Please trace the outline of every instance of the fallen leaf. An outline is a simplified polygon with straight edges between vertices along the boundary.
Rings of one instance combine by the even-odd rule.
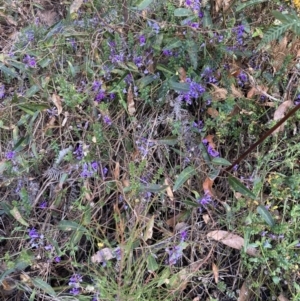
[[[211,148],[215,149],[216,146],[214,142],[213,141],[214,135],[208,135],[204,138],[206,139],[208,143]]]
[[[166,185],[167,185],[166,191],[168,196],[172,202],[174,199],[174,195],[172,189],[170,185],[171,185],[171,181],[167,178],[165,178],[164,183]]]
[[[278,298],[278,301],[289,301],[282,293],[278,296],[277,300]]]
[[[169,227],[174,228],[178,221],[180,221],[183,216],[184,216],[185,212],[182,212],[178,213],[179,214],[173,216],[166,221],[166,223]]]
[[[240,290],[239,294],[238,301],[248,301],[250,299],[251,295],[251,291],[246,283],[247,282],[244,282]]]
[[[211,96],[212,94],[212,99],[215,100],[225,100],[227,96],[228,93],[226,89],[225,88],[221,88],[213,84],[210,84],[213,86],[214,90],[213,92],[212,90]]]
[[[251,87],[249,91],[247,93],[247,98],[251,98],[250,99],[254,97],[255,96],[260,95],[264,95],[264,91],[266,93],[268,91],[268,87],[256,85],[258,86],[254,87],[256,86]]]
[[[127,105],[128,111],[130,116],[133,116],[136,111],[135,107],[133,91],[132,90],[132,86],[130,85],[127,92]]]
[[[278,107],[275,111],[273,120],[274,119],[276,121],[282,119],[285,115],[285,114],[289,108],[293,106],[293,102],[290,100],[286,100],[288,101],[285,101],[281,104]],[[274,131],[273,132],[272,134],[274,135],[276,133],[280,132],[284,130],[285,123],[284,123]]]
[[[213,239],[222,243],[232,248],[240,250],[244,247],[244,238],[238,235],[231,233],[227,231],[219,230],[215,230],[217,231],[212,231],[207,234],[207,237]],[[246,252],[248,255],[255,256],[257,255],[257,251],[254,247],[249,247]]]
[[[238,98],[242,98],[244,97],[243,93],[232,84],[231,87],[231,91],[233,96]]]
[[[209,195],[209,196],[213,197],[214,195],[212,187],[213,183],[213,180],[208,177],[207,177],[203,183],[203,188],[205,195]]]
[[[10,212],[12,215],[18,222],[27,227],[29,227],[29,225],[23,218],[17,207],[12,207],[14,208],[10,210]]]
[[[154,221],[154,214],[149,220],[148,224],[147,225],[146,230],[144,234],[144,240],[147,241],[147,240],[152,238],[153,233]]]
[[[208,214],[204,214],[202,217],[206,225],[207,223],[208,225],[208,223],[210,219],[209,215]]]
[[[74,0],[70,7],[70,14],[75,13],[77,12],[83,3],[83,0]]]
[[[207,113],[214,118],[218,117],[219,113],[215,108],[210,107],[207,109]]]
[[[55,93],[53,93],[52,98],[52,100],[58,111],[58,115],[60,115],[62,112],[62,105],[60,96]]]
[[[110,248],[103,248],[95,253],[91,258],[92,263],[100,263],[105,262],[109,260],[114,258],[115,257]]]
[[[176,232],[180,232],[186,230],[188,228],[188,224],[184,222],[180,222],[178,223],[177,223],[174,229]]]
[[[212,269],[214,277],[215,283],[218,283],[219,271],[217,265],[214,263],[212,263]]]
[[[186,72],[184,68],[182,67],[181,66],[178,70],[179,78],[180,78],[180,82],[184,82],[182,83],[186,82]]]

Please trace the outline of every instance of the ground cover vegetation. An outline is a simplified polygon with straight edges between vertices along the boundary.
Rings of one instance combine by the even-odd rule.
[[[300,34],[299,1],[183,0],[101,0],[50,1],[46,0],[1,0],[0,11],[0,265],[1,300],[90,300],[95,301],[212,300],[300,300],[299,266],[300,240],[299,166],[300,160],[300,111],[296,112],[237,164],[233,163],[264,134],[300,102],[299,74]]]

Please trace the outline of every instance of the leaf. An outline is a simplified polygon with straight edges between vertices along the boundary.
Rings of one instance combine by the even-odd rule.
[[[174,185],[173,192],[174,192],[180,188],[186,181],[194,175],[195,175],[196,171],[193,166],[188,166],[190,167],[185,168],[179,175],[176,180]]]
[[[187,50],[190,60],[191,63],[194,70],[196,70],[198,66],[198,48],[196,44],[193,40],[188,40],[187,43]]]
[[[149,272],[155,272],[159,267],[154,256],[155,255],[150,254],[147,258],[147,268]]]
[[[244,282],[240,290],[239,295],[238,301],[246,301],[250,300],[251,296],[251,291],[246,283],[247,282]]]
[[[268,1],[269,0],[249,0],[251,1],[246,1],[243,3],[237,6],[237,8],[235,8],[236,13],[237,12],[242,11],[247,7],[253,5],[254,5]]]
[[[259,86],[258,84],[255,88],[255,86],[251,87],[249,91],[247,93],[247,98],[251,98],[250,99],[257,95],[264,95],[263,93],[268,91],[268,87],[264,86]]]
[[[154,81],[157,77],[154,75],[150,75],[146,76],[140,79],[138,82],[139,89],[142,89],[147,86]]]
[[[231,163],[227,160],[223,158],[218,157],[214,157],[216,158],[213,158],[211,162],[214,164],[219,165],[227,166],[231,166]]]
[[[194,14],[192,10],[187,8],[178,8],[174,10],[174,16],[179,17],[185,17],[190,16]]]
[[[17,207],[13,207],[12,211],[11,209],[10,212],[11,214],[18,222],[27,227],[29,227],[29,224],[24,220],[19,211]]]
[[[288,301],[290,300],[286,298],[283,294],[282,292],[278,297],[278,299],[277,297],[278,301]]]
[[[265,45],[269,43],[274,40],[278,39],[280,37],[292,27],[293,23],[289,23],[291,24],[283,24],[269,28],[267,32],[265,32],[263,38],[260,43],[258,47],[258,49],[261,49],[263,45]]]
[[[175,82],[174,80],[170,79],[169,82],[170,88],[178,92],[186,92],[190,91],[190,84],[188,83],[183,83]]]
[[[210,107],[207,109],[207,112],[211,117],[215,118],[219,116],[219,112],[214,108]]]
[[[214,91],[211,92],[212,98],[214,101],[219,100],[225,100],[227,96],[228,92],[225,88],[221,88],[213,84],[210,84],[213,86],[214,90]]]
[[[244,96],[242,92],[233,85],[235,84],[232,84],[231,87],[231,92],[234,97],[239,98],[243,98]]]
[[[182,67],[181,66],[178,70],[179,78],[180,78],[180,82],[182,83],[186,82],[186,72],[184,68]]]
[[[283,23],[291,23],[291,16],[288,14],[284,14],[278,11],[273,10],[271,13],[272,13],[272,14],[275,18]]]
[[[70,7],[70,14],[77,13],[77,12],[83,3],[83,0],[74,0]]]
[[[37,103],[24,103],[26,104],[21,103],[16,106],[28,114],[33,115],[37,112],[42,111],[49,108],[47,105],[45,105]]]
[[[115,258],[115,256],[110,248],[103,248],[95,253],[91,258],[92,263],[100,263],[108,261],[114,258]]]
[[[9,76],[13,78],[17,78],[19,77],[17,73],[13,70],[15,69],[7,68],[4,64],[0,63],[0,70],[7,76]]]
[[[277,121],[283,118],[288,109],[292,107],[293,106],[293,102],[290,100],[286,100],[288,101],[285,101],[281,104],[278,107],[275,111],[274,114],[274,120]],[[277,134],[275,133],[282,132],[284,129],[284,127],[286,123],[283,123],[282,125],[277,128],[277,129],[273,131],[272,135]]]
[[[67,220],[61,220],[58,225],[58,229],[65,231],[72,231],[70,230],[77,231],[88,232],[88,230],[84,227],[73,221]]]
[[[257,211],[263,219],[270,227],[274,227],[275,226],[275,222],[270,213],[265,207],[265,206],[260,205],[257,207]]]
[[[212,269],[215,281],[215,283],[218,283],[219,274],[219,270],[216,264],[214,263],[212,263]]]
[[[205,195],[208,195],[212,197],[214,196],[214,194],[212,186],[214,181],[208,177],[207,177],[203,183],[203,188]]]
[[[143,10],[147,8],[153,1],[154,0],[143,0],[137,5],[137,9],[139,10]]]
[[[34,95],[39,91],[40,91],[40,87],[36,85],[34,85],[30,87],[31,88],[27,90],[25,94],[25,97],[28,98],[32,97]]]
[[[130,84],[129,88],[128,86],[127,97],[127,106],[128,112],[130,116],[133,116],[136,111],[135,106],[134,97],[132,89],[132,85]]]
[[[244,238],[238,235],[231,233],[227,231],[219,230],[215,230],[217,231],[212,231],[207,234],[207,237],[213,239],[226,245],[232,248],[240,250],[244,247]],[[252,256],[256,256],[257,255],[257,251],[256,249],[252,247],[248,247],[246,251],[247,254]]]
[[[178,48],[182,46],[182,44],[181,40],[176,39],[175,40],[171,40],[171,41],[167,43],[169,44],[162,49],[164,50],[171,50],[175,48]]]
[[[52,100],[52,101],[56,107],[58,112],[58,114],[59,116],[62,112],[62,104],[60,96],[55,93],[53,93],[51,98]]]
[[[42,278],[36,277],[31,279],[35,287],[40,289],[48,294],[52,296],[56,296],[56,294],[53,288],[46,282],[41,279]]]
[[[233,190],[237,191],[246,196],[253,199],[256,199],[256,197],[253,192],[252,192],[246,187],[237,179],[231,176],[228,177],[229,184]]]
[[[147,241],[147,240],[152,238],[153,233],[154,221],[154,214],[150,219],[147,225],[144,235],[144,240]]]

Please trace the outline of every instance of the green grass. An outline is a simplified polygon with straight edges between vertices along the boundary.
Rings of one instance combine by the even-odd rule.
[[[295,14],[292,7],[279,1],[266,2],[254,1],[248,3],[233,1],[230,10],[217,9],[213,1],[203,1],[201,10],[178,1],[124,1],[124,8],[117,0],[53,3],[25,0],[17,5],[5,0],[0,8],[0,21],[3,26],[0,60],[0,268],[0,300],[57,300],[108,301],[123,300],[142,301],[165,300],[175,301],[190,300],[276,300],[280,295],[295,301],[300,299],[299,274],[299,220],[300,216],[299,191],[299,161],[300,155],[299,112],[290,118],[279,133],[271,135],[230,172],[224,171],[277,122],[274,117],[279,104],[287,100],[298,101],[297,30],[289,23]],[[282,15],[271,11],[279,11],[283,5],[284,25],[263,38],[258,33],[266,33]],[[218,230],[227,231],[227,241],[218,239],[212,234]],[[288,40],[285,46],[278,33],[286,32]],[[265,96],[253,91],[255,86],[265,91]],[[242,293],[245,286],[248,297],[243,299]]]

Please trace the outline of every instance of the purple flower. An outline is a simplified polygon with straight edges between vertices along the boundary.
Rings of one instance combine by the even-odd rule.
[[[33,239],[39,238],[40,236],[35,228],[32,228],[28,230],[30,238]]]
[[[73,277],[72,275],[69,281],[69,286],[74,286],[78,287],[80,282],[82,282],[82,276],[78,274],[74,274]]]
[[[48,206],[47,201],[43,201],[39,206],[39,208],[43,209],[47,208],[47,204]]]
[[[186,240],[184,239],[186,239],[188,234],[186,230],[185,230],[180,233],[181,237],[181,240],[182,242]]]
[[[61,261],[61,258],[57,256],[54,258],[54,260],[57,264],[58,263]]]
[[[137,56],[139,57],[134,57],[133,60],[134,64],[138,67],[139,67],[139,68],[143,66],[143,57],[141,56]]]
[[[119,261],[121,260],[121,254],[122,256],[121,249],[122,248],[118,247],[113,250],[113,254],[114,254],[118,262]]]
[[[49,251],[53,249],[53,246],[51,245],[47,245],[43,248],[45,248],[45,250]]]
[[[96,172],[98,170],[99,164],[96,162],[92,162],[91,165],[92,169]]]
[[[209,145],[207,149],[210,156],[214,157],[218,157],[219,156],[219,152],[218,152],[215,150]]]
[[[169,260],[168,261],[169,265],[173,265],[177,263],[178,260],[182,257],[183,253],[183,247],[180,243],[179,245],[172,247],[174,248],[168,249],[170,248],[165,249],[169,256]]]
[[[76,157],[76,159],[80,160],[82,159],[84,155],[83,153],[83,149],[82,144],[79,144],[73,153]]]
[[[246,81],[247,83],[248,78],[247,74],[242,71],[238,76],[238,85],[243,87],[245,83]]]
[[[155,22],[151,22],[149,19],[148,22],[147,21],[149,27],[151,27],[156,34],[158,34],[160,30],[160,26]]]
[[[74,287],[68,292],[71,294],[75,296],[79,294],[80,294],[80,288]]]
[[[26,55],[24,59],[23,60],[23,61],[26,65],[27,66],[31,68],[37,67],[36,66],[36,61],[34,57],[30,57],[29,55]]]
[[[99,90],[99,89],[101,86],[102,85],[102,81],[94,81],[92,85],[92,89],[93,91],[98,90]]]
[[[141,47],[145,45],[146,41],[146,39],[144,35],[141,35],[139,38],[139,42]]]
[[[94,174],[94,172],[89,169],[89,165],[86,163],[84,163],[82,167],[82,172],[80,174],[81,177],[84,178],[88,178],[93,176]]]
[[[6,159],[9,160],[13,160],[16,154],[16,152],[12,151],[10,151],[6,153]]]
[[[203,207],[205,207],[212,202],[211,196],[207,194],[205,194],[202,198],[197,200],[198,204],[202,206]]]
[[[241,45],[243,45],[243,35],[245,30],[245,26],[244,25],[240,25],[238,26],[234,28],[233,28],[232,32],[236,34],[238,44]]]
[[[110,100],[113,100],[115,97],[116,96],[115,93],[110,93],[109,96]]]
[[[164,50],[163,51],[163,55],[168,56],[172,56],[173,54],[171,50],[166,49]]]
[[[97,102],[99,102],[105,98],[106,94],[105,95],[105,90],[101,89],[100,88],[100,92],[99,90],[95,98],[96,103]]]
[[[111,118],[110,120],[109,116],[105,115],[103,118],[103,120],[105,124],[110,126],[112,123]]]
[[[3,99],[5,95],[5,87],[3,83],[1,86],[0,84],[0,99]]]

